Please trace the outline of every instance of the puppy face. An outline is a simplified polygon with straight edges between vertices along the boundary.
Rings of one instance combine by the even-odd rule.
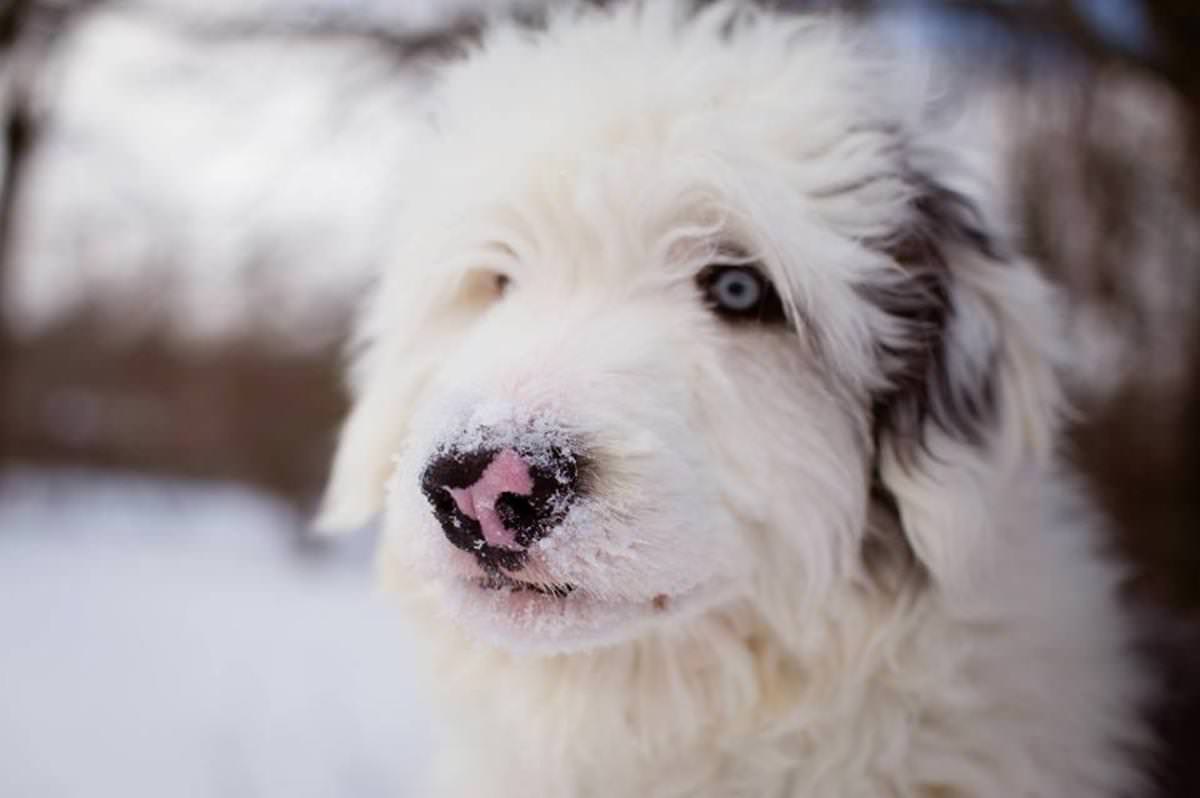
[[[374,492],[387,474],[387,564],[404,574],[394,581],[430,589],[454,621],[506,647],[559,650],[619,641],[659,624],[734,603],[764,604],[778,594],[809,605],[861,571],[881,406],[912,350],[925,355],[931,313],[946,297],[891,256],[919,221],[921,191],[907,161],[899,101],[878,83],[881,74],[848,33],[827,21],[767,21],[720,5],[689,20],[661,5],[558,21],[536,38],[500,31],[478,55],[447,73],[409,178],[421,193],[402,217],[402,236],[363,323],[357,406],[345,432],[329,500],[374,509]]]
[[[765,556],[784,556],[828,574],[861,525],[866,468],[861,403],[821,365],[806,331],[790,322],[766,264],[750,253],[757,242],[705,217],[703,209],[659,223],[621,213],[620,193],[602,221],[588,223],[586,209],[571,208],[567,196],[547,204],[571,220],[529,219],[526,228],[541,240],[497,240],[494,262],[462,275],[440,311],[460,318],[457,343],[439,359],[411,410],[411,429],[394,470],[386,523],[398,556],[416,573],[440,584],[456,612],[495,639],[566,645],[630,634],[643,621],[701,609],[749,589]],[[613,235],[627,246],[569,252],[572,242]],[[527,212],[536,202],[517,201]]]

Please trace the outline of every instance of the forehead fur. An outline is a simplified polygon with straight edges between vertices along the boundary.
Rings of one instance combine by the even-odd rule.
[[[696,12],[690,2],[629,3],[612,10],[569,9],[552,16],[543,31],[503,25],[491,31],[475,54],[446,70],[431,102],[429,138],[416,147],[424,163],[437,165],[437,183],[472,189],[455,193],[486,203],[512,200],[516,186],[546,194],[551,201],[580,200],[585,187],[603,179],[619,189],[625,203],[644,206],[653,198],[663,205],[679,207],[670,194],[708,192],[736,209],[750,182],[785,184],[808,204],[813,215],[844,235],[859,238],[886,236],[908,198],[898,146],[918,102],[909,102],[882,45],[859,26],[825,15],[766,16],[740,3],[716,3]],[[450,158],[434,157],[438,150],[453,152]]]
[[[680,236],[729,237],[763,263],[788,304],[818,322],[821,336],[845,373],[864,383],[874,382],[874,342],[889,322],[861,302],[861,288],[897,280],[895,264],[877,247],[908,226],[920,188],[911,177],[908,149],[921,112],[921,83],[869,30],[831,15],[767,15],[741,3],[717,2],[697,11],[685,0],[625,3],[612,9],[572,8],[560,11],[538,30],[500,24],[466,58],[447,67],[430,96],[424,123],[411,143],[406,182],[418,188],[398,224],[398,243],[376,309],[423,305],[441,278],[495,265],[496,243],[517,256],[497,270],[517,273],[546,264],[553,276],[600,278],[614,270],[654,267]],[[367,321],[361,336],[371,339],[400,323],[395,312]],[[403,275],[419,268],[421,289]]]

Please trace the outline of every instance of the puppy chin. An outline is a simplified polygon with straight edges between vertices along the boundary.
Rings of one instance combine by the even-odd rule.
[[[662,580],[645,579],[644,575],[620,574],[618,569],[595,562],[595,553],[583,546],[572,556],[575,546],[560,540],[543,550],[535,547],[522,570],[512,573],[485,570],[472,556],[447,544],[437,527],[418,515],[407,525],[394,515],[390,527],[405,530],[403,537],[393,537],[392,560],[417,581],[432,588],[446,621],[459,627],[466,636],[511,653],[529,655],[548,655],[579,652],[625,643],[668,625],[675,631],[685,627],[680,623],[732,598],[731,579],[715,575],[661,574]]]
[[[453,621],[459,624],[473,638],[514,654],[533,655],[569,654],[618,645],[649,634],[668,625],[676,631],[684,628],[681,623],[729,600],[735,591],[716,583],[699,586],[680,594],[661,593],[645,598],[627,599],[601,598],[579,586],[564,595],[510,587],[486,587],[477,579],[444,577],[438,580],[444,606]]]

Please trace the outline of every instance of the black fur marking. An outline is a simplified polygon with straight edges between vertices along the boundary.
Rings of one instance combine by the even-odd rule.
[[[912,456],[925,445],[925,431],[932,425],[957,439],[977,445],[984,443],[984,432],[996,413],[995,388],[989,368],[982,378],[968,382],[952,377],[948,365],[954,343],[947,335],[956,311],[953,303],[954,279],[946,251],[949,246],[966,248],[996,262],[1003,260],[999,247],[985,231],[980,212],[964,196],[923,179],[923,193],[914,201],[915,223],[882,247],[907,271],[908,280],[888,287],[865,287],[862,293],[868,300],[905,325],[907,333],[905,346],[878,346],[892,385],[872,398],[875,444],[888,437],[902,460],[911,462]]]
[[[871,302],[904,325],[906,333],[903,345],[879,344],[879,355],[891,384],[871,398],[872,432],[877,461],[873,464],[868,523],[862,546],[863,567],[875,586],[893,590],[929,576],[906,535],[901,506],[879,473],[878,450],[886,439],[903,467],[912,467],[919,452],[928,454],[926,434],[933,427],[956,439],[977,446],[985,445],[985,433],[996,414],[995,366],[991,366],[978,375],[952,376],[949,366],[956,343],[949,335],[954,322],[954,276],[948,249],[965,249],[995,262],[1003,262],[1004,254],[985,229],[981,212],[965,197],[923,178],[916,183],[922,190],[913,206],[915,222],[880,247],[904,268],[908,278],[894,285],[864,287],[862,294]]]

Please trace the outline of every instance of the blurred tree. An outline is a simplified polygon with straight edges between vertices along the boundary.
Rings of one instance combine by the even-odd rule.
[[[1194,0],[1028,0],[1022,3],[980,0],[942,4],[949,13],[985,19],[1020,39],[1044,42],[1079,59],[1099,78],[1092,90],[1105,92],[1104,76],[1116,70],[1168,89],[1179,112],[1175,117],[1183,146],[1172,166],[1181,169],[1175,184],[1190,212],[1192,226],[1200,221],[1200,62],[1200,8]],[[1176,401],[1183,412],[1179,428],[1171,435],[1176,448],[1162,468],[1141,476],[1130,469],[1129,451],[1137,448],[1140,426],[1153,402],[1132,384],[1099,421],[1101,439],[1089,447],[1100,471],[1129,484],[1157,483],[1126,497],[1135,506],[1122,508],[1123,521],[1135,527],[1133,546],[1161,560],[1162,573],[1176,573],[1176,580],[1162,590],[1162,596],[1180,605],[1200,608],[1200,453],[1200,313],[1192,313],[1191,330],[1179,333],[1190,341],[1189,377]],[[1128,190],[1140,173],[1171,154],[1156,151],[1104,148],[1081,134],[1075,142],[1083,147],[1072,156],[1082,159],[1094,183],[1089,198],[1106,234],[1092,250],[1095,279],[1119,290],[1135,278],[1139,262],[1121,242],[1135,236],[1132,227],[1147,223],[1138,192]],[[1026,195],[1032,229],[1036,230],[1045,198],[1053,195],[1056,187],[1032,180]],[[1183,286],[1200,284],[1185,272],[1200,270],[1197,252],[1185,245],[1179,248],[1178,273],[1184,275]],[[1181,239],[1191,231],[1161,224],[1154,233],[1166,238]],[[1123,424],[1114,440],[1109,432]],[[1160,507],[1145,506],[1157,500]]]

